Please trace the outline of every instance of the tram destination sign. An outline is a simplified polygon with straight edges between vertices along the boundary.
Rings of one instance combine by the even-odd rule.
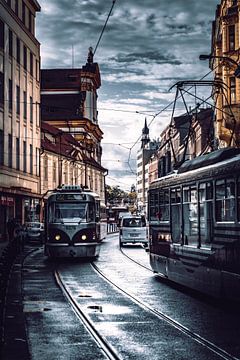
[[[69,194],[64,193],[62,194],[57,194],[56,197],[56,201],[86,201],[86,194],[73,194],[69,193]]]

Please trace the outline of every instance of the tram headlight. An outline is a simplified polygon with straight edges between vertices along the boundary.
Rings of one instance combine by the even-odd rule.
[[[82,240],[86,240],[87,238],[87,237],[84,233],[81,237]]]
[[[61,238],[62,237],[58,234],[55,236],[55,240],[59,241]]]

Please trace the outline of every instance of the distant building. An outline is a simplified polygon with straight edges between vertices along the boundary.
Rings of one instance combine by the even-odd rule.
[[[67,133],[73,138],[78,145],[78,158],[71,159],[72,166],[64,165],[62,158],[57,160],[58,174],[57,184],[70,183],[72,178],[65,175],[70,171],[76,172],[81,162],[81,175],[73,176],[74,182],[88,187],[99,194],[102,200],[105,201],[105,177],[107,170],[101,166],[102,151],[101,142],[103,135],[98,123],[97,100],[97,90],[101,85],[100,74],[98,64],[93,62],[93,57],[92,50],[90,49],[86,65],[79,69],[53,69],[41,70],[41,99],[42,119],[43,125],[48,124],[58,129],[58,133],[53,136],[58,146],[58,157],[62,157],[61,142]],[[45,146],[43,143],[43,159],[47,164]],[[48,185],[45,181],[42,191],[44,191],[51,185],[51,179]]]
[[[22,223],[31,218],[32,211],[39,200],[40,194],[40,120],[39,115],[40,93],[39,73],[40,53],[40,46],[35,36],[35,13],[40,11],[40,4],[34,0],[5,1],[1,0],[0,5],[0,214],[0,239],[6,235],[6,222],[11,217],[15,217]]]
[[[221,89],[216,87],[214,90],[214,98],[216,105],[216,114],[215,133],[217,140],[217,145],[220,147],[233,146],[240,146],[240,81],[234,74],[237,65],[233,62],[239,63],[239,52],[240,42],[239,29],[240,23],[239,18],[240,4],[240,0],[222,0],[219,6],[217,6],[215,20],[213,21],[212,34],[212,45],[210,65],[215,74],[215,80],[220,80],[226,85]]]
[[[142,128],[141,149],[137,153],[137,197],[138,209],[146,213],[147,207],[147,194],[149,182],[149,161],[151,156],[157,149],[159,145],[158,141],[150,141],[149,132],[149,127],[148,129],[146,118],[143,130]]]

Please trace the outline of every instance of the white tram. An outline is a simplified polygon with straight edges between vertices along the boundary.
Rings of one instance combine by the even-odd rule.
[[[44,244],[45,254],[49,257],[95,257],[99,255],[101,241],[106,236],[106,228],[103,224],[101,227],[101,208],[99,196],[89,190],[82,189],[78,186],[65,186],[53,190],[48,197],[45,204],[45,246]]]
[[[150,262],[154,272],[159,273],[176,282],[215,297],[240,301],[240,149],[233,148],[219,149],[213,152],[185,162],[175,173],[155,180],[149,187],[148,198],[148,212],[150,247]]]

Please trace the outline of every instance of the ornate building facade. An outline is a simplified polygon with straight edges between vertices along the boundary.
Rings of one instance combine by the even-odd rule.
[[[239,0],[222,0],[220,5],[217,6],[216,14],[212,30],[212,47],[210,65],[215,74],[215,82],[221,82],[214,87],[214,98],[216,106],[216,116],[215,135],[217,139],[217,145],[221,147],[232,146],[240,146],[240,81],[235,75],[235,71],[239,62],[240,34],[240,24],[239,20],[240,2]]]
[[[57,145],[55,155],[59,158],[54,160],[49,154],[49,148],[46,148],[47,141],[42,142],[42,163],[51,162],[50,169],[56,160],[57,178],[55,182],[51,176],[42,181],[42,193],[44,193],[49,189],[53,188],[54,182],[57,185],[74,183],[88,187],[100,195],[101,200],[105,202],[105,177],[108,171],[101,164],[102,149],[101,142],[103,135],[98,123],[97,100],[97,90],[101,85],[100,71],[97,63],[93,63],[93,56],[92,51],[90,48],[86,65],[79,69],[50,69],[41,71],[41,100],[42,130],[46,124],[58,129],[52,139]],[[70,142],[72,147],[72,151],[71,155],[64,153],[64,146],[63,141],[67,135],[75,140],[74,144]]]
[[[21,223],[27,220],[33,207],[38,203],[40,195],[40,117],[39,113],[40,95],[40,46],[35,36],[35,13],[40,11],[40,4],[35,0],[0,0],[0,214],[0,239],[6,237],[6,222],[10,217],[14,217]]]

